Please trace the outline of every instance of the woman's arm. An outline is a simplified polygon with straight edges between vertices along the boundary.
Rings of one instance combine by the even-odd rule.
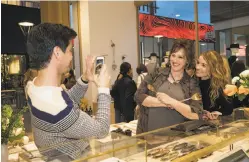
[[[135,94],[135,102],[136,100],[137,104],[142,105],[146,107],[166,107],[166,105],[161,102],[155,97],[154,97],[147,95],[148,90],[147,88],[147,84],[144,80],[140,85],[140,86],[137,90]]]
[[[185,117],[189,119],[190,119],[194,120],[199,119],[199,115],[197,113],[193,112],[192,111],[190,106],[184,103],[180,102],[176,100],[175,104],[173,104],[173,108],[180,113]]]
[[[143,106],[150,107],[166,107],[166,105],[160,101],[155,97],[147,96],[143,102],[142,103]]]
[[[193,100],[189,100],[188,102],[184,103],[180,102],[163,93],[158,93],[157,96],[157,98],[164,103],[167,104],[171,105],[172,109],[173,108],[180,113],[185,117],[189,119],[195,120],[196,119],[202,118],[203,112],[204,114],[201,104],[202,106],[202,102],[200,99],[199,101]],[[189,88],[189,92],[190,96],[189,96],[190,98],[193,94],[198,93],[200,94],[200,90],[196,80],[192,78],[190,79]]]
[[[233,102],[231,98],[226,98],[223,93],[223,91],[220,91],[219,97],[218,97],[216,101],[217,101],[217,106],[219,106],[219,109],[217,111],[221,112],[223,116],[230,115],[232,114],[233,110]]]
[[[167,105],[171,105],[169,106],[174,109],[184,116],[185,117],[189,119],[195,120],[193,119],[199,119],[199,117],[197,113],[193,112],[192,111],[190,106],[186,104],[176,100],[172,98],[166,94],[164,93],[157,93],[157,98],[165,104]]]

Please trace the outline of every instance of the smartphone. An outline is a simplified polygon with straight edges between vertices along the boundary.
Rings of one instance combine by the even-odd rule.
[[[105,63],[105,59],[104,56],[100,56],[96,57],[96,65],[100,64],[104,64]]]
[[[100,74],[100,69],[101,71],[102,65],[103,65],[105,60],[104,56],[100,56],[96,57],[96,59],[95,66],[96,64],[95,69],[95,74],[99,74],[98,75]]]

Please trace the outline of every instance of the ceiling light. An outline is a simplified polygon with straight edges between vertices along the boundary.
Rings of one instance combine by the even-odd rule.
[[[180,14],[177,14],[174,16],[179,17],[180,17]]]
[[[162,38],[164,36],[160,35],[156,35],[153,37],[158,38]]]
[[[34,25],[34,23],[25,21],[23,22],[19,22],[18,24],[22,32],[25,37],[28,35],[31,29]]]
[[[202,46],[205,46],[207,44],[201,43]]]
[[[29,27],[34,26],[34,23],[28,22],[19,22],[18,24],[21,26]]]

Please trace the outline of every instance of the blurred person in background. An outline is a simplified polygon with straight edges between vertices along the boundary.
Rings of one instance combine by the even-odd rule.
[[[138,89],[141,83],[144,79],[145,77],[148,73],[147,67],[143,64],[141,64],[137,67],[136,71],[138,75],[137,82],[137,87]],[[139,113],[139,105],[137,105],[135,110],[134,119],[138,119]]]
[[[63,89],[68,90],[72,88],[76,83],[77,82],[76,78],[74,74],[74,70],[72,69],[70,69],[69,72],[68,71],[65,75],[64,73],[64,78],[65,78],[62,85],[61,86]]]
[[[136,85],[132,78],[133,78],[133,74],[131,64],[127,62],[123,62],[120,66],[120,72],[111,91],[111,95],[114,99],[115,115],[115,119],[116,123],[125,122],[129,122],[133,120],[134,120],[134,111],[136,106],[136,102],[134,100],[134,95],[137,89]]]

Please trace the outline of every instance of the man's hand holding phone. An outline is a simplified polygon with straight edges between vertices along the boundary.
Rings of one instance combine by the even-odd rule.
[[[100,71],[99,75],[95,75],[95,83],[96,83],[98,87],[109,88],[110,88],[110,76],[108,72],[107,68],[105,64],[103,64]]]

